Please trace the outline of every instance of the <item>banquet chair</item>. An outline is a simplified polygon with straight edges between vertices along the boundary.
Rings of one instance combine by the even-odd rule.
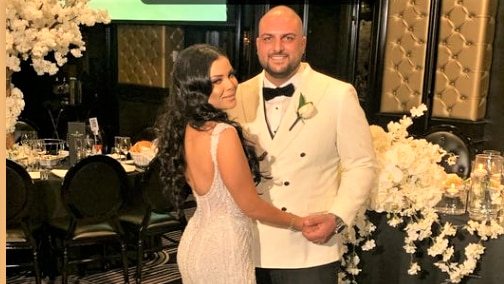
[[[114,243],[120,246],[120,258],[122,263],[124,283],[129,283],[128,264],[124,234],[118,218],[118,211],[122,204],[125,193],[128,189],[128,181],[126,173],[122,165],[114,159],[105,155],[95,155],[84,158],[68,170],[61,185],[61,199],[68,214],[68,217],[56,218],[49,221],[50,241],[53,254],[52,259],[53,265],[61,269],[62,283],[67,283],[70,265],[76,264],[80,265],[100,260],[104,268],[109,264],[104,261],[110,261],[113,255],[108,255],[108,250]],[[100,247],[104,250],[98,255],[90,255],[94,247]],[[62,264],[60,268],[57,264],[62,257]]]
[[[180,213],[174,212],[174,208],[171,202],[162,192],[162,185],[159,174],[160,167],[161,167],[159,159],[154,158],[145,171],[136,182],[134,192],[138,192],[141,194],[140,198],[134,198],[138,202],[133,202],[122,211],[119,218],[125,229],[136,242],[137,246],[137,263],[135,281],[140,284],[142,280],[142,266],[144,258],[144,254],[178,246],[178,240],[167,235],[167,233],[177,231],[183,231],[187,222],[183,210]],[[166,245],[161,242],[159,238],[167,240]],[[154,241],[155,237],[159,237],[158,242]]]
[[[6,238],[7,268],[21,268],[32,267],[35,278],[35,283],[41,284],[41,274],[39,262],[39,242],[34,236],[34,230],[30,218],[30,204],[33,198],[34,185],[27,171],[20,165],[8,159],[6,161]],[[31,256],[29,261],[17,255],[7,254],[10,252],[16,252],[18,251],[29,251]]]
[[[469,178],[471,171],[471,164],[475,155],[474,147],[470,138],[459,131],[455,126],[443,124],[438,126],[433,127],[428,130],[424,137],[427,141],[438,145],[449,153],[456,155],[457,159],[455,165],[449,165],[447,161],[448,155],[445,156],[440,163],[445,169],[446,173],[454,173],[463,178]]]

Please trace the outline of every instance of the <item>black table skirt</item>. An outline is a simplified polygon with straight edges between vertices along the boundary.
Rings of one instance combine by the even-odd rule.
[[[448,274],[441,272],[437,267],[433,265],[435,259],[427,254],[427,245],[422,246],[418,251],[422,252],[417,255],[418,261],[422,268],[418,275],[408,275],[407,271],[409,267],[411,256],[404,251],[403,246],[406,233],[397,228],[393,228],[387,224],[387,220],[386,213],[379,213],[372,211],[367,212],[368,217],[377,227],[375,234],[375,238],[376,246],[373,250],[362,252],[360,266],[362,270],[357,278],[357,283],[364,284],[396,284],[423,283],[427,284],[440,283],[447,283]],[[473,274],[464,278],[461,283],[500,284],[504,283],[504,236],[497,239],[491,239],[482,243],[486,248]],[[456,251],[461,250],[470,242],[477,242],[479,238],[468,233],[462,230],[457,236],[454,242]],[[469,218],[466,214],[459,216],[442,216],[442,221],[448,221],[454,224],[459,225],[465,224]]]

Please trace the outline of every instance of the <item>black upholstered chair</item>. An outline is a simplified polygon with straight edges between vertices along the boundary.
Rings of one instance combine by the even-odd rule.
[[[20,165],[10,160],[6,160],[6,236],[7,268],[24,267],[32,267],[36,283],[41,283],[41,275],[39,263],[39,241],[34,237],[33,228],[30,218],[30,203],[33,198],[33,191],[34,189],[32,181],[27,171]],[[16,252],[21,250],[30,252],[31,257],[27,259],[20,256],[10,254],[10,252]]]
[[[442,159],[441,164],[447,173],[454,173],[463,178],[469,178],[471,171],[471,164],[474,158],[475,152],[471,139],[458,130],[455,126],[449,125],[441,125],[430,128],[424,137],[427,141],[438,145],[449,153],[451,153],[457,156],[457,162],[453,165],[449,165],[447,162],[447,156]]]
[[[142,278],[142,267],[144,254],[178,246],[178,241],[165,234],[167,233],[180,230],[183,231],[187,222],[183,211],[179,213],[174,212],[172,203],[162,192],[162,186],[159,174],[160,164],[159,160],[155,157],[151,162],[146,170],[136,184],[135,192],[141,192],[141,198],[120,213],[120,219],[126,231],[136,240],[137,248],[137,259],[136,282],[141,284]],[[156,236],[168,240],[165,245],[160,241],[152,241]]]
[[[119,245],[115,251],[120,251],[119,255],[122,262],[124,282],[129,283],[128,264],[124,234],[118,218],[118,210],[122,205],[125,194],[128,189],[128,182],[126,172],[119,162],[105,155],[96,155],[85,158],[68,170],[61,187],[61,197],[69,217],[50,220],[49,225],[53,255],[53,261],[57,263],[57,259],[62,259],[61,271],[62,277],[62,283],[67,283],[69,270],[69,266],[75,264],[81,264],[100,260],[104,263],[117,254],[108,254],[109,250],[114,243]],[[104,248],[100,255],[88,255],[89,246],[100,246]]]

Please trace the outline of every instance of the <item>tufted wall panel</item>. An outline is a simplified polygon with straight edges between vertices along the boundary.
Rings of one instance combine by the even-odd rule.
[[[169,87],[169,78],[173,65],[173,60],[179,51],[183,49],[184,33],[180,28],[157,25],[119,25],[117,30],[118,46],[118,83],[142,85],[165,88]]]
[[[485,117],[485,113],[489,82],[489,74],[495,25],[495,13],[497,6],[497,0],[443,0],[440,23],[439,40],[437,55],[437,68],[435,72],[435,83],[433,109],[432,117],[449,118],[477,121]],[[429,17],[430,1],[424,0],[390,0],[389,5],[389,13],[387,21],[387,31],[380,112],[389,113],[405,113],[413,106],[420,104],[424,95],[422,91],[426,76],[433,72],[424,69],[426,52],[426,43]]]
[[[497,9],[497,0],[443,0],[442,4],[440,32],[438,50],[433,117],[464,119],[474,121],[485,118],[489,81],[489,74],[491,62],[492,48],[495,26],[495,13]]]
[[[426,51],[426,46],[429,17],[430,1],[425,0],[419,1],[397,1],[391,0],[388,7],[389,11],[387,22],[386,41],[381,103],[380,111],[387,113],[403,113],[408,111],[411,107],[419,105],[422,100],[422,90],[424,79],[424,74]]]

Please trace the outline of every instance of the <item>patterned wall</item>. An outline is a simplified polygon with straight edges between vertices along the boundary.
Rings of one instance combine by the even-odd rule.
[[[386,35],[386,43],[383,78],[381,104],[380,111],[391,113],[405,113],[412,107],[419,105],[422,100],[422,90],[423,86],[425,69],[426,48],[429,19],[430,1],[417,1],[401,0],[399,1],[390,1]]]
[[[184,46],[184,33],[182,29],[177,27],[170,27],[158,25],[119,25],[117,30],[118,46],[118,83],[142,85],[156,87],[167,88],[169,85],[169,78],[173,65],[174,59],[178,53]]]
[[[493,40],[495,32],[495,15],[497,8],[497,0],[444,0],[442,3],[440,35],[439,39],[437,63],[433,116],[451,118],[473,120],[479,120],[485,118],[489,83],[489,73],[491,65]]]
[[[435,82],[433,117],[444,118],[451,118],[475,121],[485,118],[489,81],[489,75],[494,35],[497,0],[442,0],[442,6]],[[388,113],[405,113],[413,106],[420,104],[423,95],[422,90],[425,79],[426,41],[427,37],[430,5],[431,1],[397,0],[389,2],[389,8],[383,81],[380,111]]]

